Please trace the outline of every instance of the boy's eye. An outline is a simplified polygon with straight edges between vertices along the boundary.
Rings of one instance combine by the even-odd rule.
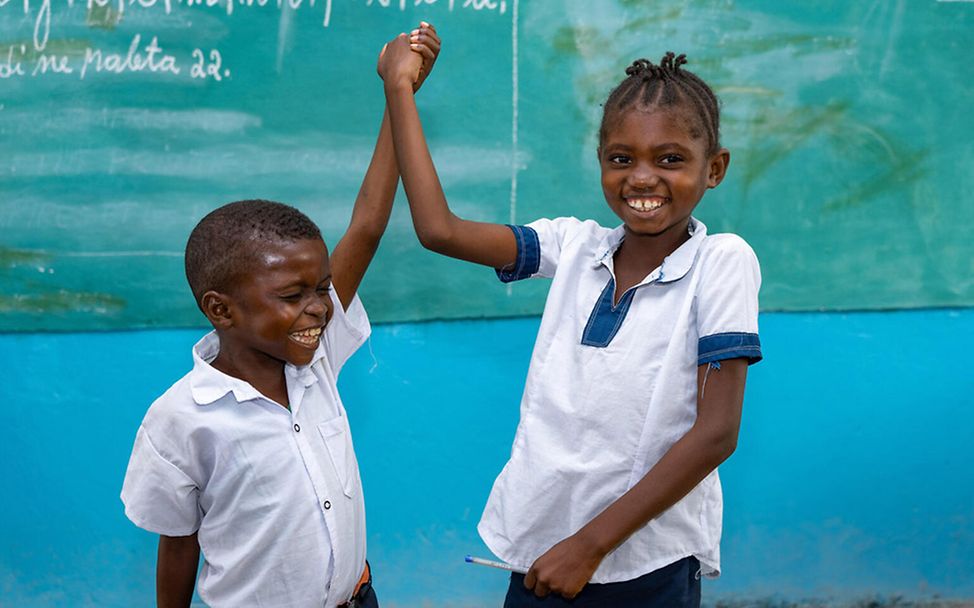
[[[286,293],[279,295],[283,300],[290,301],[295,301],[301,298],[301,292],[292,292],[294,293],[288,292],[290,293]]]

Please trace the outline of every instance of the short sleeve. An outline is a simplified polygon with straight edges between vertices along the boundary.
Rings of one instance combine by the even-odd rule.
[[[577,232],[582,223],[578,219],[570,217],[551,219],[541,219],[525,225],[508,225],[515,235],[518,251],[516,260],[513,266],[496,270],[499,279],[506,283],[528,278],[540,277],[547,278],[553,277],[565,243]]]
[[[697,293],[698,365],[734,358],[746,358],[750,365],[761,360],[762,355],[758,331],[758,294],[761,282],[760,268],[754,252],[744,240],[734,235],[722,234],[708,237],[706,254],[701,256],[702,274]]]
[[[159,454],[144,427],[140,426],[123,484],[121,495],[127,517],[138,526],[152,532],[168,536],[187,536],[197,531],[200,524],[199,489],[189,476]]]
[[[358,295],[354,295],[348,309],[344,310],[333,288],[331,294],[333,305],[333,315],[325,330],[325,338],[323,345],[327,352],[327,361],[336,377],[346,361],[362,346],[371,333],[371,326],[364,307]]]

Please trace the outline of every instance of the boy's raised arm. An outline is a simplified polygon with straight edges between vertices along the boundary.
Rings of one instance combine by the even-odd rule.
[[[332,282],[344,309],[348,308],[377,249],[388,222],[399,176],[399,170],[393,145],[388,109],[384,114],[372,158],[357,196],[348,228],[331,255]],[[422,24],[412,34],[423,41],[411,52],[421,67],[409,85],[417,90],[432,68],[439,51],[439,40],[429,24]]]
[[[378,71],[383,78],[395,149],[416,232],[424,247],[442,254],[496,268],[508,267],[515,263],[517,254],[516,241],[512,231],[504,225],[463,220],[450,212],[428,149],[416,106],[411,85],[422,66],[412,49],[422,42],[422,36],[418,39],[400,35],[388,43],[379,56]]]
[[[187,608],[191,605],[199,563],[200,549],[196,533],[189,536],[179,537],[160,536],[157,560],[156,584],[157,606],[161,608]]]

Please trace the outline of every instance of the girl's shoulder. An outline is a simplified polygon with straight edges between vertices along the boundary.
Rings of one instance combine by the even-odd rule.
[[[701,253],[706,253],[711,255],[740,254],[749,254],[756,257],[755,253],[749,244],[740,236],[734,233],[720,233],[710,234],[708,233],[704,238],[701,244]]]

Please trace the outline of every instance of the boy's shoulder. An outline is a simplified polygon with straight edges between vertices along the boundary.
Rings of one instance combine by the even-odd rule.
[[[179,425],[190,423],[198,407],[193,395],[193,389],[192,382],[193,370],[190,370],[153,401],[148,408],[143,425],[150,424],[162,424],[168,427],[175,424]]]

